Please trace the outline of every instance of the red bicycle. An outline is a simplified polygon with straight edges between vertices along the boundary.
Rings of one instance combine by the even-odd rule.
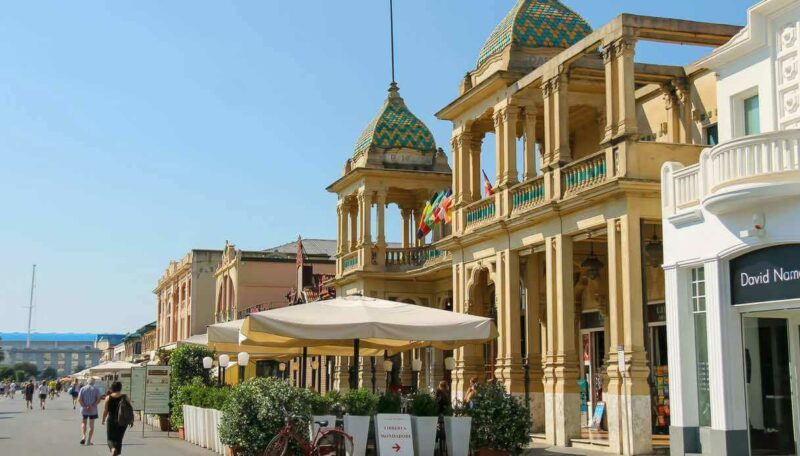
[[[291,455],[318,456],[348,456],[353,454],[353,441],[352,437],[339,428],[328,428],[328,421],[314,421],[318,428],[316,434],[312,440],[308,440],[305,432],[295,432],[294,423],[300,417],[291,415],[284,411],[286,416],[284,426],[270,442],[264,452],[264,456],[287,456]]]

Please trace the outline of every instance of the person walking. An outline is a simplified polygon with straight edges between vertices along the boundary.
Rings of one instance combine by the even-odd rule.
[[[60,397],[60,393],[62,390],[64,385],[63,385],[62,381],[58,380],[55,385],[55,393],[56,397]]]
[[[68,393],[72,398],[73,406],[73,410],[75,410],[78,402],[78,395],[80,390],[80,386],[77,379],[76,379],[70,387],[68,391]]]
[[[37,389],[39,400],[40,409],[45,411],[45,402],[48,396],[49,390],[48,382],[42,381],[39,385]]]
[[[11,399],[14,399],[17,387],[17,386],[16,382],[12,381],[10,385],[9,392]]]
[[[33,409],[32,402],[33,404],[33,397],[35,388],[32,379],[24,386],[24,396],[26,403],[26,409]]]
[[[120,381],[114,381],[110,388],[110,392],[105,401],[102,419],[102,424],[106,424],[107,430],[107,443],[112,456],[117,456],[121,454],[122,450],[122,443],[127,426],[118,422],[120,407],[123,402],[128,401],[127,396],[121,393],[122,385]]]
[[[98,417],[97,405],[100,403],[100,391],[95,385],[95,378],[90,378],[88,385],[81,388],[78,395],[78,401],[81,407],[80,412],[82,417],[81,424],[81,437],[80,444],[89,446],[92,445],[92,439],[95,425],[95,421]]]

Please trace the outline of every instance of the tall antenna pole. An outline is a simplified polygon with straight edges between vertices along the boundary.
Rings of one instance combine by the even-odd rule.
[[[32,313],[33,307],[33,298],[35,279],[36,266],[34,263],[33,267],[31,284],[30,295],[30,299],[28,309],[29,310],[28,315],[27,335],[26,344],[26,348],[30,348],[31,332]]]
[[[391,67],[392,83],[395,83],[395,66],[394,43],[394,39],[393,16],[393,0],[389,0],[390,8],[390,31],[391,53]]]

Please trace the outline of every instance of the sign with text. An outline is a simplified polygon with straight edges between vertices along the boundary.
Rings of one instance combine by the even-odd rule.
[[[731,301],[733,305],[800,298],[800,244],[788,244],[764,248],[743,255],[730,261]]]
[[[595,430],[599,430],[605,410],[605,402],[598,402],[595,407],[594,414],[590,423],[590,429]]]
[[[145,388],[144,412],[148,414],[169,414],[170,379],[170,366],[147,366]]]
[[[122,388],[121,393],[125,395],[130,395],[130,390],[131,372],[123,372],[118,373],[117,379],[121,384]]]
[[[378,414],[376,417],[376,436],[379,456],[386,456],[390,455],[403,456],[414,456],[411,422],[410,415],[404,414]]]
[[[143,410],[144,402],[144,395],[146,376],[146,367],[134,367],[131,369],[130,380],[130,392],[129,397],[133,410],[138,411]]]

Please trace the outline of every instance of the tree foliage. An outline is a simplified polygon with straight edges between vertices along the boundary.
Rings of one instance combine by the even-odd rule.
[[[503,450],[511,452],[517,452],[528,443],[531,426],[530,416],[523,402],[518,398],[507,393],[503,385],[497,381],[484,385],[479,385],[470,408],[466,409],[466,414],[472,417],[471,443],[473,448]]]
[[[43,371],[41,375],[41,378],[47,380],[57,379],[58,374],[56,369],[52,367],[48,367],[43,370]]]
[[[13,369],[16,371],[20,371],[24,373],[25,378],[35,377],[39,374],[38,369],[36,365],[30,362],[18,362],[13,365]]]

